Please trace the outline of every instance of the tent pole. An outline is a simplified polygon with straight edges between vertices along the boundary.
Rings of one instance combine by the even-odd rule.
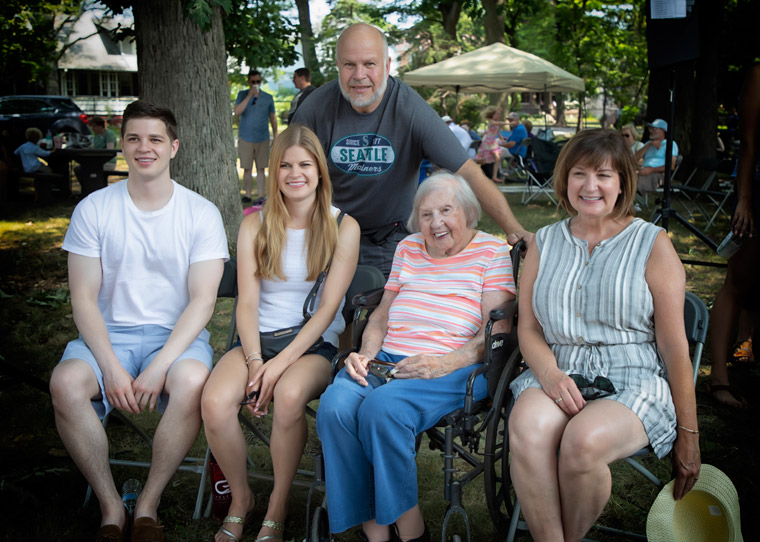
[[[460,85],[456,85],[455,90],[455,121],[458,126],[459,123],[459,103],[458,98],[460,90]]]
[[[544,84],[544,89],[542,102],[544,103],[544,127],[545,133],[548,133],[548,129],[547,112],[546,112],[548,104],[547,103],[549,98],[548,96],[546,84]]]

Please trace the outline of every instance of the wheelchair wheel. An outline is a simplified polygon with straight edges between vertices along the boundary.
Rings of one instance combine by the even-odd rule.
[[[308,542],[329,542],[332,540],[330,535],[327,511],[323,506],[320,506],[315,509],[313,516],[311,527],[311,536]]]
[[[494,394],[493,407],[496,412],[489,423],[486,436],[484,465],[485,496],[491,517],[497,532],[507,532],[514,505],[509,468],[509,448],[507,427],[508,411],[511,395],[509,388],[509,383],[513,375],[508,371],[503,371]],[[512,358],[520,355],[519,349],[514,349],[506,366],[511,366]]]

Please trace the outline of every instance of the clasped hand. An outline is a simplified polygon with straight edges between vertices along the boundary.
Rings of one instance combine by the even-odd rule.
[[[151,411],[155,410],[158,399],[163,390],[165,382],[165,373],[159,370],[151,363],[138,377],[133,379],[129,373],[121,366],[116,367],[113,372],[104,375],[104,384],[106,396],[113,407],[135,414],[139,413],[147,408]]]

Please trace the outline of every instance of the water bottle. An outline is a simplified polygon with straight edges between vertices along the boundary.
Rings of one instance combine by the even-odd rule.
[[[225,476],[212,453],[209,462],[212,488],[212,508],[214,517],[217,521],[221,521],[227,516],[232,498],[230,488]]]
[[[746,239],[744,236],[734,236],[733,232],[729,230],[729,232],[717,248],[716,250],[717,254],[723,258],[728,259],[738,252],[743,245]]]
[[[135,479],[129,479],[124,482],[122,489],[122,499],[125,507],[131,517],[133,514],[137,498],[142,488],[141,482]]]

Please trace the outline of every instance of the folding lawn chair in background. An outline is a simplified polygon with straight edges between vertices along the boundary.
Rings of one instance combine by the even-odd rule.
[[[556,205],[557,203],[553,196],[552,191],[553,170],[561,149],[561,145],[555,142],[535,138],[531,143],[533,155],[533,159],[525,162],[527,176],[525,188],[523,192],[522,204],[525,205],[543,193]]]
[[[714,182],[719,173],[724,171],[723,163],[720,159],[712,158],[704,158],[697,161],[695,168],[683,184],[671,186],[673,191],[681,196],[680,202],[691,220],[700,215],[706,220],[705,231],[709,228],[721,212],[730,221],[729,213],[725,208],[725,204],[729,201],[734,190],[733,183],[729,184],[725,189],[720,187],[713,187]],[[700,175],[705,178],[700,186],[695,185]]]

